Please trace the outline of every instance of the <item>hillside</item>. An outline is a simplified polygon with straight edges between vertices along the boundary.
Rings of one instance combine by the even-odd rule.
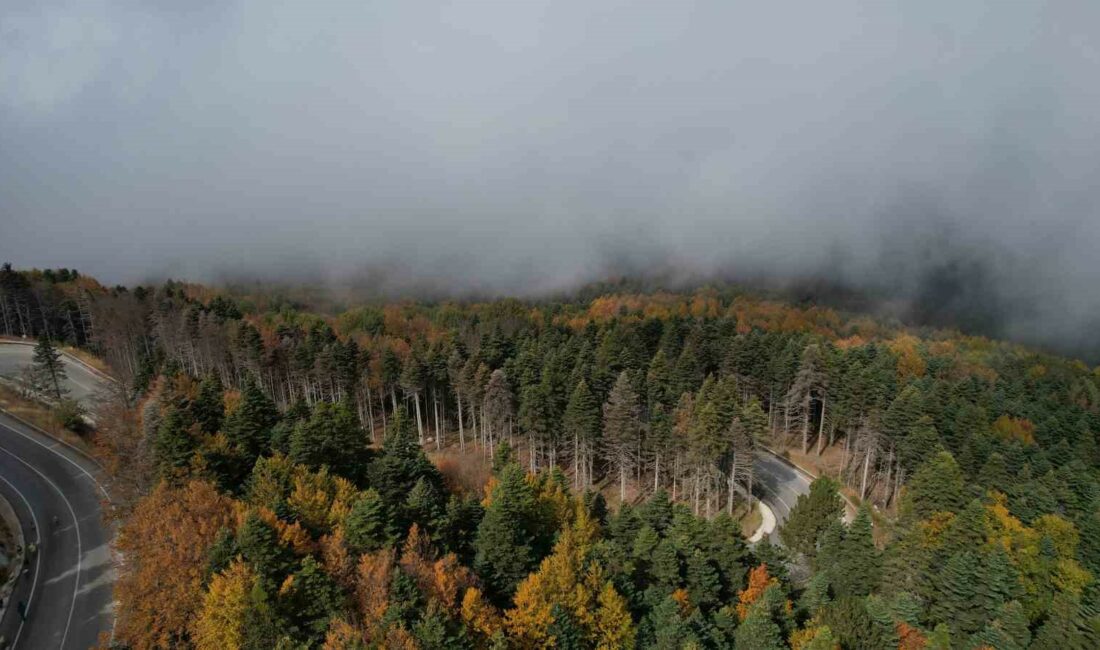
[[[1100,636],[1100,368],[1008,343],[764,298],[737,287],[605,293],[552,299],[371,303],[315,314],[259,289],[244,295],[192,284],[110,289],[68,270],[19,272],[0,271],[0,334],[54,339],[101,355],[128,390],[101,406],[95,442],[127,498],[119,545],[128,560],[120,583],[118,640],[133,647],[437,647],[1038,648],[1096,647]],[[752,459],[765,447],[793,449],[801,458],[829,457],[836,474],[799,499],[781,534],[783,545],[747,545],[729,514],[757,490]],[[838,488],[863,506],[851,524],[841,524]],[[472,470],[475,457],[491,478]]]

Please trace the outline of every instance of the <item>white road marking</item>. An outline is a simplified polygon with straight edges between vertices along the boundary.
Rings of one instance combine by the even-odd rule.
[[[75,604],[79,589],[83,554],[81,537],[79,527],[79,520],[69,500],[56,484],[38,469],[15,454],[5,448],[0,447],[0,451],[8,454],[26,466],[37,474],[55,490],[65,503],[73,520],[77,538],[77,563],[73,594],[66,625],[59,648],[64,648],[75,608]],[[39,540],[41,533],[40,528],[38,534]]]
[[[69,448],[74,448],[68,443],[51,438],[54,441],[50,444],[46,444],[38,440],[34,437],[26,434],[13,427],[5,426],[5,428],[16,433],[46,449],[65,460],[91,479],[97,486],[110,503],[111,499],[109,493],[97,479],[83,467],[72,459],[58,451],[55,446],[59,444]],[[9,413],[3,412],[8,416],[21,422],[23,421]]]
[[[36,534],[35,546],[40,550],[41,546],[41,530],[38,524],[37,518],[29,501],[23,493],[12,483],[1,475],[0,480],[2,480],[18,494],[26,506],[31,516]],[[41,553],[36,551],[36,556],[35,571],[29,595],[25,605],[25,612],[29,613],[38,579],[41,560]],[[15,650],[25,623],[25,619],[21,618],[20,624],[12,643],[12,650]]]

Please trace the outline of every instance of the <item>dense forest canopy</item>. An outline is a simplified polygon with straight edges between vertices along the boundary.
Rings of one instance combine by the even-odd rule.
[[[915,329],[809,304],[794,306],[730,286],[677,292],[601,289],[551,300],[365,304],[322,315],[257,290],[248,296],[175,281],[153,287],[107,288],[73,271],[16,271],[0,269],[0,326],[8,336],[47,337],[92,351],[106,359],[123,388],[101,406],[95,442],[126,495],[119,546],[128,559],[120,583],[119,643],[134,647],[386,647],[1087,648],[1100,640],[1100,368],[1015,345],[945,330]],[[784,544],[746,544],[732,514],[758,490],[752,459],[766,448],[834,460],[836,471],[800,499],[780,534]],[[476,458],[492,466],[487,482],[465,478],[457,468]],[[844,524],[842,494],[861,507]]]

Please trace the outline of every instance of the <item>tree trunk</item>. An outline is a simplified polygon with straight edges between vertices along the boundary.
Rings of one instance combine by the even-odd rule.
[[[808,449],[808,432],[810,421],[812,401],[808,392],[803,403],[803,410],[802,439],[802,454],[805,455]]]
[[[822,405],[821,416],[819,424],[817,447],[817,456],[820,457],[823,452],[824,444],[824,430],[826,410],[826,396],[822,394]]]
[[[418,397],[418,393],[414,392],[412,395],[414,401],[418,432],[419,444],[424,445],[424,433],[419,399]]]
[[[464,415],[461,394],[456,391],[456,395],[458,410],[458,418],[460,438],[460,450],[463,454],[465,451],[464,417]]]
[[[861,483],[860,496],[861,502],[865,500],[868,475],[871,456],[871,451],[869,448],[866,452],[865,457]]]

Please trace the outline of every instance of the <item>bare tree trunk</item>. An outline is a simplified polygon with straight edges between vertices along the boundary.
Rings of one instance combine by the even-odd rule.
[[[654,490],[655,492],[659,489],[660,457],[660,451],[655,452],[654,461]]]
[[[824,444],[824,437],[823,435],[825,422],[826,408],[826,397],[823,393],[822,398],[822,405],[821,418],[819,424],[817,447],[817,456],[820,457],[823,452]]]
[[[421,414],[420,404],[418,396],[420,394],[415,391],[412,395],[414,401],[418,432],[419,444],[424,445],[424,432]]]
[[[458,418],[460,438],[460,451],[464,453],[465,451],[464,415],[462,402],[461,398],[461,394],[456,391],[456,397],[458,409]]]
[[[860,495],[861,502],[865,499],[868,474],[872,452],[871,449],[867,449],[865,453],[864,466],[862,476]]]
[[[579,437],[574,430],[573,435],[573,489],[579,488],[581,479],[580,470],[581,462],[581,437]]]
[[[369,386],[367,386],[367,402],[368,418],[370,437],[372,444],[376,443],[376,437],[372,401],[373,401],[372,392]]]

